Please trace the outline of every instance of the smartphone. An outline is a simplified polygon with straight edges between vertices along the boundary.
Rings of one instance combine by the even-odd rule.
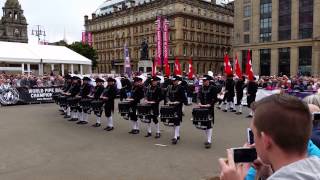
[[[255,148],[247,148],[241,147],[243,148],[232,148],[234,160],[235,163],[250,163],[256,160],[257,158],[257,153]]]
[[[250,145],[254,144],[254,135],[251,129],[249,128],[247,128],[247,141]]]
[[[312,113],[312,120],[317,121],[319,121],[320,119],[320,112],[315,112],[317,113]]]
[[[315,112],[317,113],[312,113],[312,118],[314,127],[315,126],[319,126],[320,122],[320,112]]]

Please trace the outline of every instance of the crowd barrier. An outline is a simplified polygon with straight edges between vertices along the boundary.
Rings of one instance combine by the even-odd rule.
[[[50,87],[35,87],[31,88],[23,87],[19,87],[1,86],[0,89],[0,104],[5,106],[6,105],[30,104],[41,103],[49,103],[53,102],[52,95],[54,93],[60,92],[62,88],[62,86]]]

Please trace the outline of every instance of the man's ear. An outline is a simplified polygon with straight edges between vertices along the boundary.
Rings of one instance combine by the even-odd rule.
[[[261,132],[261,138],[263,145],[264,149],[268,150],[272,147],[273,141],[271,137],[263,132]]]

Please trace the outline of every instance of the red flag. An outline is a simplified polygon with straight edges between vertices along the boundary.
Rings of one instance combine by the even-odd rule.
[[[242,76],[242,74],[240,66],[237,55],[236,54],[235,61],[235,70],[236,74],[240,79]]]
[[[224,64],[225,70],[224,68],[226,75],[228,75],[233,74],[231,65],[229,59],[228,54],[227,56],[227,52],[224,57]]]
[[[193,67],[192,58],[190,58],[189,63],[189,69],[188,78],[191,79],[193,78]]]
[[[182,75],[180,62],[179,61],[177,57],[175,60],[175,67],[174,71],[175,75]]]
[[[165,72],[166,76],[170,76],[170,68],[168,62],[165,66]]]
[[[250,50],[248,50],[247,55],[247,60],[246,69],[246,73],[248,77],[248,80],[254,80],[254,75],[252,67],[252,63],[251,59]]]
[[[157,72],[157,62],[156,64],[157,60],[155,57],[153,64],[152,71],[152,76],[155,76]]]

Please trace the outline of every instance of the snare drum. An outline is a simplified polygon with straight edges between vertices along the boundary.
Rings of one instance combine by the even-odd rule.
[[[91,106],[92,110],[96,112],[101,111],[102,111],[102,109],[104,102],[100,100],[95,100],[91,101]]]
[[[59,99],[60,93],[53,93],[52,96],[52,98],[55,103],[59,105]]]
[[[168,105],[170,106],[161,106],[160,111],[160,116],[161,122],[163,122],[165,126],[174,126],[174,122],[177,121],[178,116],[177,111],[177,110],[176,106],[172,105]]]
[[[193,120],[192,118],[193,123],[196,127],[197,128],[202,130],[206,130],[210,126],[212,119],[211,115],[210,114],[209,109],[205,108],[194,108],[192,112]]]
[[[131,102],[129,101],[121,101],[123,102],[119,102],[118,107],[119,112],[121,116],[126,117],[124,116],[128,117],[130,112],[131,106]]]
[[[79,103],[80,107],[81,108],[87,110],[91,108],[91,103],[92,99],[81,99]]]
[[[136,109],[138,120],[139,118],[141,122],[146,123],[151,123],[151,121],[153,114],[152,109],[152,105],[150,104],[138,104],[137,107],[137,111]]]
[[[77,97],[69,97],[71,98],[67,98],[67,101],[68,105],[72,108],[77,108],[79,102],[81,98]]]
[[[67,96],[61,95],[58,97],[58,103],[61,105],[59,106],[66,107],[67,105]]]

